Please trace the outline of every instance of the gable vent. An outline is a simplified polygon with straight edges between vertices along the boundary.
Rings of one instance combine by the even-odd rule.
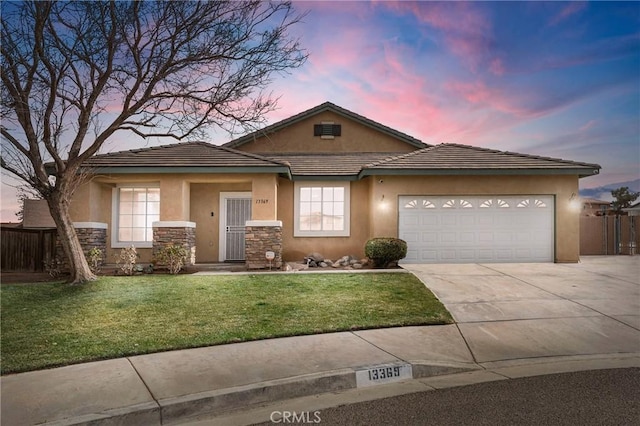
[[[336,136],[341,136],[341,125],[332,123],[323,123],[319,124],[314,124],[314,136],[319,136],[326,139],[332,139]]]

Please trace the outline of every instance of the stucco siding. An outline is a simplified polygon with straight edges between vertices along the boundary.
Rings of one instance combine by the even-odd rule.
[[[350,152],[409,152],[417,149],[411,145],[330,111],[326,111],[315,116],[303,120],[269,135],[244,144],[237,149],[244,151],[258,153],[289,153]],[[333,139],[322,139],[314,135],[313,126],[322,122],[331,122],[342,125],[341,136],[337,136]]]
[[[565,176],[412,176],[375,176],[371,188],[371,203],[370,207],[371,237],[397,236],[398,228],[398,196],[403,195],[488,195],[495,194],[504,195],[535,194],[555,196],[555,262],[577,262],[579,258],[579,213],[571,209],[570,201],[572,194],[578,194],[578,176]]]
[[[359,257],[364,257],[364,244],[369,237],[370,227],[368,210],[369,200],[369,180],[351,182],[350,193],[351,198],[350,237],[294,237],[294,182],[280,178],[279,186],[278,207],[278,218],[283,224],[283,260],[288,261],[301,261],[303,257],[313,252],[318,252],[328,258],[336,258],[346,255],[351,255]]]
[[[247,183],[224,184],[208,183],[191,183],[191,190],[190,221],[196,222],[196,263],[213,263],[218,262],[219,256],[219,241],[221,212],[220,201],[220,192],[251,192],[251,185]]]

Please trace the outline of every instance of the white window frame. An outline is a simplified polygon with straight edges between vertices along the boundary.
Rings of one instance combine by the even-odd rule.
[[[296,181],[294,184],[294,237],[346,237],[350,236],[350,182],[346,181]],[[300,214],[301,188],[344,188],[344,229],[340,230],[314,230],[312,231],[300,229]]]
[[[119,221],[120,199],[120,189],[125,188],[138,188],[143,189],[156,188],[160,188],[159,183],[138,183],[134,184],[118,184],[112,191],[112,215],[111,238],[111,248],[124,248],[133,245],[137,248],[153,248],[153,241],[119,241],[119,228],[120,230]]]

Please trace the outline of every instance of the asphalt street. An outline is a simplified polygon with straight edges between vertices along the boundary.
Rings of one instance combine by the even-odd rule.
[[[577,425],[640,425],[640,368],[629,368],[566,373],[492,382],[455,388],[415,393],[383,399],[309,412],[299,424],[342,425],[400,425],[404,426],[423,425]],[[273,421],[261,425],[292,424],[293,416],[289,422],[274,415]]]

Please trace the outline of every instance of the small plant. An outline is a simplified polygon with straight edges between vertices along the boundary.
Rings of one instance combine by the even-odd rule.
[[[92,272],[96,274],[100,272],[103,260],[103,253],[101,249],[97,247],[93,247],[88,253],[88,259],[89,266]]]
[[[183,267],[187,258],[188,253],[186,249],[182,246],[171,244],[169,244],[158,251],[156,255],[157,263],[167,266],[170,274],[178,274]]]
[[[124,274],[129,275],[133,275],[133,273],[136,269],[136,263],[139,256],[135,247],[136,246],[131,245],[130,247],[123,248],[120,252],[116,259],[116,263],[120,268]]]
[[[397,265],[397,262],[405,257],[407,253],[407,245],[404,240],[388,237],[390,238],[373,238],[366,242],[365,249],[365,255],[373,262],[375,267],[380,268],[385,268]]]
[[[58,278],[62,273],[62,269],[63,263],[60,259],[56,258],[50,258],[44,261],[44,270],[53,278]]]

